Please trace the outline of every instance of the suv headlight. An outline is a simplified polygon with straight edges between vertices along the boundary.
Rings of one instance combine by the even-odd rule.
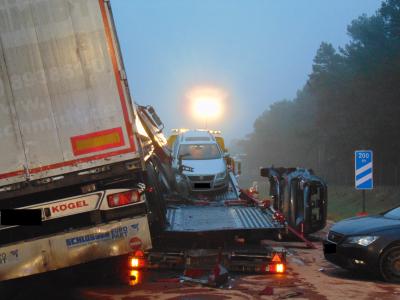
[[[220,173],[218,173],[216,177],[216,181],[217,180],[225,179],[226,175],[226,171]]]
[[[345,243],[350,244],[357,244],[363,246],[367,246],[369,245],[378,239],[378,236],[354,236],[352,237],[348,237],[345,241]]]

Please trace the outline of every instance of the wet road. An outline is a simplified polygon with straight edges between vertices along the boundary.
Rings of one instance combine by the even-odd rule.
[[[113,266],[102,264],[94,265],[84,271],[80,270],[71,270],[62,273],[56,272],[39,277],[19,281],[7,290],[12,292],[7,295],[1,290],[0,299],[18,300],[23,299],[97,299],[101,300],[158,299],[319,299],[400,299],[400,285],[388,284],[368,275],[356,274],[338,268],[324,260],[320,243],[316,243],[318,249],[305,249],[302,243],[284,243],[270,242],[277,246],[285,245],[288,250],[288,269],[285,275],[246,275],[232,274],[229,282],[224,288],[212,288],[185,282],[160,282],[160,279],[173,278],[179,276],[181,272],[171,271],[153,271],[139,274],[141,283],[133,286],[107,275]],[[115,271],[122,275],[128,271],[119,269]],[[272,290],[273,295],[264,295]]]
[[[79,288],[79,294],[82,298],[107,300],[116,299],[126,300],[131,299],[319,299],[384,299],[400,299],[400,285],[384,283],[371,276],[351,273],[336,267],[323,259],[322,250],[320,244],[316,250],[304,249],[300,243],[291,243],[290,253],[288,257],[288,272],[284,275],[251,275],[245,276],[233,275],[229,285],[224,288],[215,288],[203,287],[196,284],[175,282],[175,283],[156,282],[156,280],[147,280],[143,283],[133,287],[110,286],[93,288],[89,287]],[[263,295],[270,287],[273,291],[273,295]],[[167,277],[173,274],[158,274]]]

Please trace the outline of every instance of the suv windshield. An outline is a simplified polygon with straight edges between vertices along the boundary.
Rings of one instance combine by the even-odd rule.
[[[179,149],[178,157],[182,155],[182,159],[185,160],[202,160],[217,159],[221,158],[221,154],[219,149],[217,145],[215,144],[182,144]]]
[[[394,219],[400,219],[400,207],[396,207],[398,208],[395,208],[389,211],[384,214],[384,217]]]

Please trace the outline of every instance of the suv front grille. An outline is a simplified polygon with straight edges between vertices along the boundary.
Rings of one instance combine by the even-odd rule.
[[[344,236],[344,235],[331,231],[328,234],[328,240],[332,242],[337,244],[341,242]]]

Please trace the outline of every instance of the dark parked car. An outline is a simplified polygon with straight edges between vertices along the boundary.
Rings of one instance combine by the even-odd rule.
[[[387,281],[400,283],[400,206],[381,214],[371,216],[350,218],[336,223],[331,229],[324,243],[324,255],[327,260],[337,265],[347,269],[359,269],[381,275],[382,278]]]

